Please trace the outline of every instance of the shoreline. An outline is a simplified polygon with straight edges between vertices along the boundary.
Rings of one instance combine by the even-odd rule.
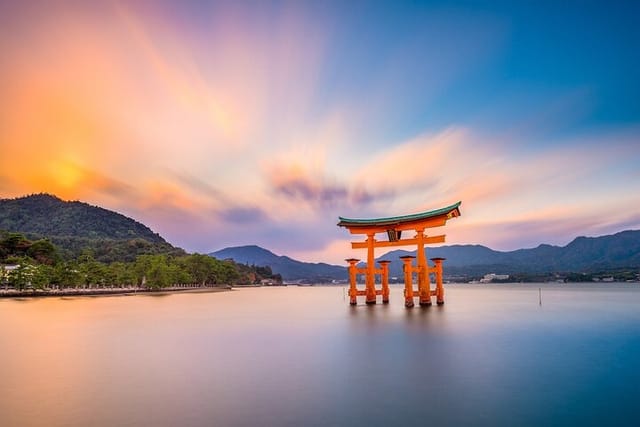
[[[172,287],[154,290],[141,288],[96,288],[92,289],[82,288],[77,289],[73,288],[64,289],[28,290],[19,291],[11,289],[10,290],[0,289],[0,299],[25,298],[69,297],[82,296],[89,296],[93,297],[102,296],[132,296],[140,294],[149,295],[165,295],[181,293],[210,293],[232,291],[233,287],[226,285],[224,286],[198,287]]]

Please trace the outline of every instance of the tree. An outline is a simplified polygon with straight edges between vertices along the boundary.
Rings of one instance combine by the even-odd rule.
[[[78,269],[84,279],[84,285],[104,285],[106,282],[106,274],[107,270],[105,265],[95,260],[90,253],[84,253],[79,259],[80,261]]]
[[[146,286],[152,289],[157,289],[165,287],[170,284],[170,279],[169,268],[165,261],[159,257],[156,257],[153,261],[147,275],[147,279]]]
[[[51,284],[59,286],[63,288],[69,286],[76,287],[84,283],[83,276],[79,270],[79,266],[74,262],[60,262],[53,267],[51,282]]]
[[[128,286],[136,284],[136,277],[134,272],[132,263],[114,262],[107,267],[107,275],[109,279],[107,283],[121,286],[125,285]]]
[[[0,241],[0,247],[2,247],[2,252],[4,253],[4,257],[12,256],[22,256],[26,255],[26,252],[31,245],[31,241],[28,240],[23,234],[19,233],[7,233],[5,237]]]
[[[204,286],[207,282],[211,283],[215,283],[215,263],[213,258],[209,256],[196,253],[185,257],[185,263],[187,270],[194,282]]]
[[[26,252],[28,256],[32,258],[39,263],[44,264],[50,265],[54,265],[58,261],[59,257],[57,252],[57,248],[47,239],[41,239],[32,243],[29,247]]]
[[[0,246],[1,245],[10,252],[14,253],[20,250],[26,250],[30,244],[30,243],[22,233],[8,233],[6,237],[0,242]]]
[[[0,264],[0,286],[4,286],[5,290],[7,289],[9,282],[9,273],[5,268],[4,266]]]
[[[45,264],[37,264],[32,266],[31,284],[34,288],[39,289],[44,289],[48,287],[50,283],[53,271],[52,267]]]
[[[9,284],[13,286],[16,290],[22,290],[31,284],[31,282],[34,276],[34,267],[29,262],[28,258],[23,258],[17,268],[11,271],[9,275]]]
[[[189,284],[194,283],[194,279],[188,271],[185,262],[185,257],[179,257],[175,258],[169,258],[169,268],[170,282],[173,284]]]
[[[223,283],[228,284],[235,283],[240,277],[237,267],[232,261],[222,261],[216,260],[218,266],[217,279],[217,283]]]
[[[168,264],[168,258],[164,255],[140,255],[137,258],[133,268],[138,283],[142,285],[143,284],[152,289],[156,289],[167,286],[171,284],[172,278],[171,270]]]
[[[144,285],[147,279],[147,276],[150,270],[153,263],[152,255],[139,255],[136,259],[133,268],[134,273],[137,285]]]

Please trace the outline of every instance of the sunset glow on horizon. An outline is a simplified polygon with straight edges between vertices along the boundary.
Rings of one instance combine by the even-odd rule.
[[[546,243],[564,245],[579,235],[593,236],[640,228],[640,76],[638,5],[585,4],[573,7],[554,4],[481,6],[464,2],[427,2],[423,4],[348,2],[24,2],[0,2],[0,199],[47,191],[67,200],[80,200],[123,213],[147,225],[174,244],[190,251],[209,252],[229,246],[255,244],[304,261],[339,263],[352,254],[349,234],[336,226],[338,216],[357,217],[392,216],[439,208],[462,200],[462,216],[446,226],[447,244],[482,244],[502,251]]]

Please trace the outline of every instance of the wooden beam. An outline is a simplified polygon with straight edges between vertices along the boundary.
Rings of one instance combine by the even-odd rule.
[[[422,220],[399,224],[393,224],[381,226],[346,226],[351,234],[368,234],[386,233],[386,230],[390,229],[394,229],[398,231],[412,230],[444,226],[449,218],[445,215],[440,216]]]
[[[419,239],[415,238],[410,239],[402,239],[394,242],[386,241],[374,241],[374,247],[388,247],[417,245]],[[445,243],[445,235],[438,235],[436,236],[429,236],[423,239],[425,244]],[[368,248],[366,240],[365,242],[351,242],[352,246],[352,249],[359,249]]]
[[[407,223],[408,224],[402,224],[398,226],[394,227],[394,229],[402,231],[407,230],[416,230],[419,228],[431,228],[436,227],[445,226],[447,219],[445,215],[441,217],[437,217],[415,222],[411,224]]]

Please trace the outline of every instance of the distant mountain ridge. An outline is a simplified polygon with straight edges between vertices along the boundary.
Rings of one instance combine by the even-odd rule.
[[[610,235],[595,237],[578,237],[564,247],[542,244],[535,248],[514,250],[506,252],[496,251],[481,245],[455,245],[426,248],[427,258],[440,257],[445,258],[445,274],[482,275],[492,272],[509,274],[520,273],[585,272],[593,272],[618,268],[640,268],[640,230],[629,230]],[[251,265],[269,266],[287,280],[306,279],[310,280],[321,277],[335,279],[347,279],[346,267],[321,263],[317,264],[300,262],[286,256],[278,256],[267,250],[257,246],[251,245],[223,249],[209,254],[218,258],[231,258],[238,262]],[[376,261],[385,259],[390,261],[390,276],[402,277],[402,264],[398,257],[406,255],[415,255],[416,251],[395,250],[378,257]],[[365,256],[364,251],[350,253],[346,248],[345,256]]]
[[[437,247],[428,247],[425,251],[428,258],[439,257],[446,258],[445,268],[448,273],[473,274],[485,274],[489,272],[497,272],[509,274],[518,273],[584,272],[593,272],[618,268],[640,268],[640,230],[628,230],[611,235],[596,237],[578,237],[564,247],[542,244],[535,248],[514,250],[506,252],[496,251],[481,245],[456,245]],[[416,251],[395,250],[380,256],[376,260],[386,259],[390,261],[390,275],[402,275],[402,268],[398,258],[405,255],[415,255]]]
[[[298,261],[286,256],[279,256],[268,250],[255,245],[230,247],[208,254],[218,259],[232,259],[237,263],[259,266],[269,266],[275,274],[281,274],[284,280],[305,280],[325,282],[337,279],[345,279],[347,275],[345,267],[332,265],[324,263],[310,263]]]
[[[22,233],[37,238],[46,237],[62,250],[64,257],[76,257],[85,249],[93,250],[96,259],[109,262],[118,260],[131,261],[139,254],[173,253],[184,254],[182,249],[174,247],[159,235],[143,224],[119,213],[78,201],[64,201],[57,197],[49,194],[36,194],[12,199],[0,199],[0,230]]]

